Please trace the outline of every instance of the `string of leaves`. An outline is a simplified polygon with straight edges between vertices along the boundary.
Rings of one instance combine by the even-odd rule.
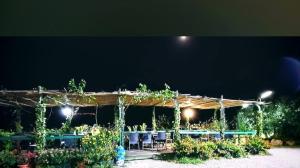
[[[44,150],[46,142],[46,120],[45,116],[46,110],[46,106],[43,102],[43,98],[41,97],[40,97],[38,102],[35,108],[36,117],[35,126],[35,139],[37,150],[37,151],[41,151]]]
[[[134,96],[134,101],[138,103],[142,101],[142,100],[149,99],[153,98],[151,99],[160,100],[164,102],[162,103],[166,103],[166,101],[171,100],[175,97],[175,92],[171,90],[170,86],[166,84],[165,85],[164,84],[165,88],[161,90],[153,91],[149,89],[148,88],[146,84],[139,83],[139,87],[137,88],[136,89],[137,95]]]

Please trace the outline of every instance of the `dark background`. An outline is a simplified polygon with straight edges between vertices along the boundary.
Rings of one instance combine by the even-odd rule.
[[[274,98],[284,96],[292,98],[299,93],[300,79],[300,65],[299,61],[300,49],[300,39],[288,37],[189,37],[187,41],[183,42],[176,36],[170,37],[4,37],[0,38],[0,84],[2,89],[31,89],[40,85],[50,89],[63,89],[72,77],[78,81],[82,78],[87,81],[87,91],[115,91],[119,88],[135,90],[139,83],[145,83],[153,90],[162,88],[165,82],[174,90],[179,90],[179,92],[212,97],[219,97],[224,94],[224,98],[255,100],[262,91],[269,89],[275,91]],[[126,121],[130,125],[146,122],[150,127],[151,121],[152,108],[143,108],[129,107],[126,114]],[[101,107],[99,111],[99,122],[106,125],[113,122],[113,107]],[[48,109],[48,114],[52,110],[51,116],[48,121],[48,127],[58,127],[64,119],[58,108]],[[8,128],[12,125],[11,118],[11,109],[0,107],[1,119],[0,128]],[[23,110],[23,125],[30,129],[34,122],[33,108]],[[192,122],[204,121],[212,116],[212,111],[198,111]],[[79,116],[74,119],[74,124],[85,123],[93,124],[95,121],[93,116]],[[156,108],[157,115],[165,114],[172,120],[173,114],[171,109]],[[229,120],[233,119],[238,108],[226,110],[226,116]],[[95,112],[95,108],[86,108],[79,111]]]
[[[299,0],[286,0],[282,1],[266,0],[204,0],[153,0],[149,1],[133,0],[120,1],[110,0],[90,0],[88,1],[76,0],[43,1],[39,0],[6,0],[0,1],[0,36],[41,36],[45,35],[64,36],[76,36],[80,35],[89,36],[142,36],[165,35],[169,36],[180,35],[201,35],[210,36],[214,35],[223,36],[249,35],[254,36],[291,36],[300,35],[300,21],[299,23],[300,12],[299,8],[300,4]]]

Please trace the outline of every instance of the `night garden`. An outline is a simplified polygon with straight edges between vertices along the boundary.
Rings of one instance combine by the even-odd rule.
[[[158,167],[229,167],[242,165],[246,167],[268,167],[274,163],[294,167],[300,164],[297,160],[300,142],[299,61],[294,57],[282,57],[281,53],[288,47],[282,47],[274,62],[270,57],[262,57],[265,53],[272,54],[281,46],[292,41],[286,40],[268,41],[270,49],[261,50],[263,54],[255,59],[250,58],[261,45],[261,40],[228,38],[204,39],[186,36],[170,38],[76,39],[11,39],[0,40],[7,48],[0,48],[1,54],[8,57],[1,68],[10,71],[12,75],[3,73],[1,81],[0,100],[1,125],[0,130],[0,167],[38,167],[42,168],[109,167],[144,167],[143,165]],[[46,63],[36,55],[35,59],[24,59],[16,63],[20,69],[12,70],[10,65],[14,65],[15,57],[12,55],[33,54],[50,54]],[[220,60],[216,57],[198,58],[198,54],[220,55],[213,51],[216,46],[228,55],[232,53],[237,55]],[[62,59],[66,51],[75,55],[85,53],[87,58],[75,59]],[[138,56],[142,52],[154,54],[161,51],[163,55],[153,56],[152,61]],[[248,54],[249,65],[243,64],[245,60],[239,57],[240,52],[244,53],[245,49]],[[128,55],[134,54],[132,59],[111,57],[123,53]],[[109,55],[101,59],[95,59],[94,52]],[[270,64],[257,63],[258,58],[270,61]],[[57,62],[51,62],[54,53]],[[203,51],[199,51],[200,44],[208,46],[202,46]],[[173,53],[172,47],[179,51]],[[258,69],[251,66],[259,64]],[[239,53],[235,49],[235,44],[239,49]],[[105,46],[99,51],[98,46]],[[147,45],[155,45],[149,49]],[[133,52],[137,45],[138,51]],[[275,71],[280,75],[274,76]],[[190,53],[191,57],[185,56]]]

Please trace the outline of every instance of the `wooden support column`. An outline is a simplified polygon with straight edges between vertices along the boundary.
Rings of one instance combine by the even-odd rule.
[[[174,101],[174,119],[175,117],[174,126],[174,137],[175,141],[178,140],[180,140],[180,132],[179,134],[180,126],[180,122],[181,118],[180,113],[181,115],[180,107],[177,99],[178,95],[178,91],[176,91],[176,93],[175,97],[173,101]]]
[[[125,112],[124,99],[120,96],[120,92],[122,91],[119,90],[118,104],[119,114],[119,119],[120,129],[119,127],[120,131],[119,129],[120,133],[120,146],[123,146],[124,148],[124,142],[125,136],[124,136],[125,120]]]
[[[263,114],[261,108],[261,106],[260,105],[256,103],[255,105],[256,105],[258,109],[256,119],[257,124],[256,126],[257,136],[261,137],[262,136],[263,128]]]
[[[223,96],[222,94],[220,101],[219,100],[220,108],[220,120],[221,134],[222,138],[224,138],[224,134],[226,126],[225,110],[225,108],[223,102]]]

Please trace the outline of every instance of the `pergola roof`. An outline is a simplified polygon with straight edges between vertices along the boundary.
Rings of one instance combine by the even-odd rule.
[[[168,100],[164,102],[161,100],[150,98],[145,99],[140,102],[134,101],[134,96],[139,93],[133,91],[109,92],[85,92],[85,97],[92,96],[96,99],[92,101],[83,100],[81,96],[63,91],[55,90],[49,90],[40,92],[36,90],[0,90],[0,105],[5,106],[25,106],[34,107],[38,101],[40,96],[49,97],[61,97],[68,96],[68,104],[72,106],[87,107],[95,106],[118,105],[118,98],[121,94],[125,99],[126,105],[141,106],[152,106],[172,108],[174,107],[174,100]],[[224,99],[218,98],[212,98],[210,97],[186,94],[179,94],[177,98],[180,107],[183,108],[208,109],[218,109],[221,107],[220,102],[221,100],[225,108],[236,107],[242,106],[244,104],[262,104],[262,102],[243,100]],[[52,107],[59,106],[63,105],[63,102],[53,101],[47,101],[47,107]]]

